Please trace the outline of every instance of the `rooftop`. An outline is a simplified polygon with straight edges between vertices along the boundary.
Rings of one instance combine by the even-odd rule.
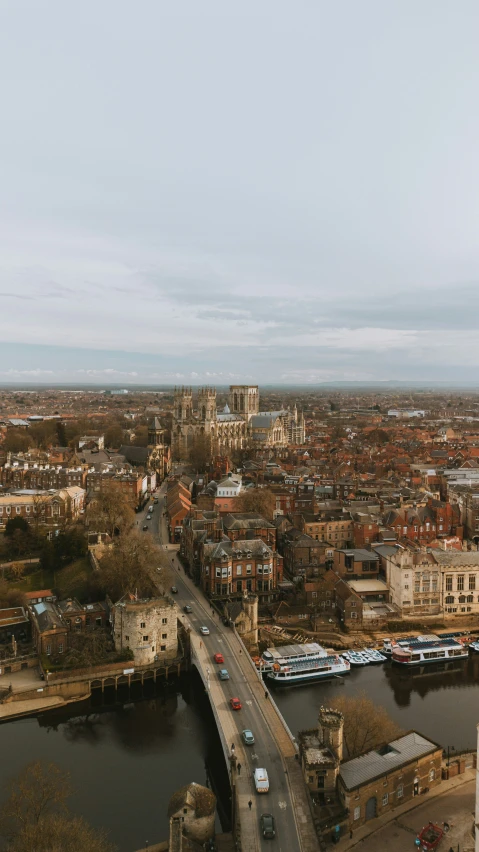
[[[339,775],[345,787],[350,790],[384,775],[401,766],[437,750],[440,746],[424,737],[414,730],[402,737],[397,739],[378,749],[373,750],[361,756],[345,762],[340,766]]]

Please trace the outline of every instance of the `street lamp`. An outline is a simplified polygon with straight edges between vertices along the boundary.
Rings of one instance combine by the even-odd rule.
[[[445,752],[447,753],[447,762],[446,764],[448,768],[450,764],[450,753],[454,752],[455,750],[454,746],[450,746],[448,745],[444,751]]]

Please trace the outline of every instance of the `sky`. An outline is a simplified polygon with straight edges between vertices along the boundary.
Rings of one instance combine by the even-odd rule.
[[[477,381],[479,362],[479,109],[478,3],[474,0],[360,0],[260,0],[167,0],[83,0],[78,4],[61,0],[0,0],[0,382],[189,383],[269,382],[293,384],[359,380]]]

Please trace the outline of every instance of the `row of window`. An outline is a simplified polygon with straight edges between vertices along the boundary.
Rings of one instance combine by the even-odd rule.
[[[389,801],[389,797],[394,795],[394,793],[384,793],[382,797],[382,807],[388,805]],[[404,796],[404,787],[401,783],[396,790],[396,798],[399,799]],[[354,807],[354,820],[358,820],[361,816],[361,806]],[[434,781],[436,776],[436,772],[434,768],[429,771],[428,778],[430,783]]]
[[[470,594],[466,596],[464,595],[460,595],[457,602],[460,604],[467,603],[474,603],[474,598],[472,594]],[[446,605],[454,604],[456,602],[454,595],[448,595],[445,599]],[[479,602],[479,595],[478,597],[478,604]]]
[[[468,586],[469,590],[476,590],[476,574],[468,574]],[[461,591],[465,588],[464,584],[465,580],[465,575],[457,575],[456,578],[457,583],[456,587],[457,591]],[[446,575],[445,584],[446,591],[453,591],[453,575]]]

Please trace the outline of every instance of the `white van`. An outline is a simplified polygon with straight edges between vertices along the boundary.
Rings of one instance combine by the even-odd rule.
[[[269,790],[269,782],[268,775],[266,769],[262,768],[257,768],[254,772],[254,778],[255,788],[257,793],[267,793]]]

